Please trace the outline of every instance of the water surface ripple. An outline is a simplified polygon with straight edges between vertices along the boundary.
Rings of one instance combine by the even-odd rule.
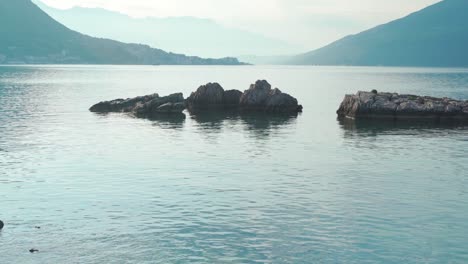
[[[372,89],[468,99],[468,70],[458,69],[307,67],[152,67],[118,66],[0,66],[0,218],[7,223],[0,235],[0,263],[217,263],[468,263],[468,243],[468,135],[463,125],[405,124],[383,123],[379,125],[359,122],[337,121],[335,112],[345,93]],[[157,92],[163,95],[182,90],[186,96],[201,84],[217,80],[227,89],[246,89],[250,83],[261,78],[298,97],[304,106],[304,113],[296,117],[269,117],[254,115],[202,115],[154,120],[135,119],[121,114],[99,115],[88,112],[90,105],[102,100],[141,95]],[[40,253],[30,255],[29,248],[38,248]]]

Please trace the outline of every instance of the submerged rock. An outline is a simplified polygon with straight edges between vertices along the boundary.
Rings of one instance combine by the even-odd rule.
[[[393,93],[377,93],[377,91],[369,92],[364,92],[360,91],[355,95],[346,95],[337,112],[339,117],[356,118],[387,118],[394,119],[417,118],[441,119],[445,118],[458,119],[468,119],[468,102],[447,98],[439,98],[424,96],[409,95]]]
[[[184,98],[182,93],[177,93],[162,97],[157,94],[149,95],[126,99],[119,99],[101,102],[89,108],[91,112],[101,113],[120,112],[133,114],[139,117],[155,117],[159,114],[176,113],[181,113],[185,108]]]

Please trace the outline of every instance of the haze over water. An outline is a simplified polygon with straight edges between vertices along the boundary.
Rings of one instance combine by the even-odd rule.
[[[248,66],[244,67],[28,66],[0,66],[0,218],[7,224],[0,234],[0,263],[8,263],[377,263],[468,263],[468,182],[466,175],[468,168],[468,135],[463,125],[399,124],[367,124],[337,121],[335,111],[346,93],[372,89],[468,99],[468,69],[454,69]],[[216,81],[226,89],[245,89],[257,79],[266,79],[274,86],[297,97],[304,107],[304,113],[296,117],[207,115],[151,120],[135,119],[121,114],[97,115],[87,109],[98,101],[155,93],[162,95],[182,91],[186,97],[200,85]],[[30,247],[40,249],[39,254],[29,254]]]

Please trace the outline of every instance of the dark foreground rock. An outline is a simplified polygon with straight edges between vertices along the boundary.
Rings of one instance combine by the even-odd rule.
[[[235,90],[231,90],[225,91],[220,84],[216,83],[210,83],[201,86],[194,92],[190,96],[186,101],[186,105],[190,112],[194,112],[217,109],[231,109],[239,107],[239,102],[242,92]]]
[[[180,113],[185,109],[185,105],[184,98],[182,93],[177,93],[162,97],[157,94],[155,94],[126,99],[119,99],[101,102],[89,108],[91,112],[101,113],[120,112],[133,114],[138,117],[154,118],[161,114]]]
[[[293,113],[302,112],[302,106],[298,104],[297,99],[293,97],[288,94],[281,92],[278,88],[272,89],[271,85],[267,81],[263,80],[259,80],[254,84],[251,85],[249,89],[244,92],[240,99],[240,108],[243,110],[255,111],[270,112],[276,112]]]
[[[276,88],[272,89],[270,84],[264,80],[251,85],[250,88],[243,93],[237,90],[224,90],[220,84],[216,83],[210,83],[201,86],[185,100],[182,93],[178,93],[163,97],[156,94],[149,95],[126,99],[119,99],[101,102],[91,107],[89,111],[97,113],[108,113],[113,112],[126,113],[130,113],[137,117],[150,118],[158,118],[170,114],[181,114],[186,107],[192,113],[207,111],[223,111],[227,110],[231,111],[252,112],[277,113],[286,113],[290,114],[295,113],[302,112],[302,106],[298,104],[297,99],[283,92]]]
[[[259,80],[243,93],[237,90],[230,90],[226,91],[217,83],[209,83],[206,85],[200,86],[187,100],[187,107],[190,112],[197,112],[202,110],[217,109],[224,109],[237,110],[251,112],[289,113],[297,113],[302,111],[302,106],[298,104],[297,99],[285,93],[282,93],[278,88],[272,89],[270,84],[264,80]]]
[[[4,224],[0,219],[0,230],[2,230],[4,226]]]
[[[392,93],[379,93],[375,90],[371,92],[359,92],[355,95],[346,95],[337,112],[339,117],[354,118],[354,119],[363,118],[374,118],[403,119],[413,118],[420,119],[468,119],[468,102],[447,98],[438,98],[425,96],[407,95]]]

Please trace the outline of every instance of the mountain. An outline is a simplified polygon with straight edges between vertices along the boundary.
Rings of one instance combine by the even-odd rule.
[[[29,0],[0,0],[0,63],[63,64],[131,64],[139,65],[146,64],[220,64],[240,64],[236,58],[213,59],[205,59],[166,52],[162,50],[139,44],[127,44],[113,40],[94,38],[69,29],[53,19]]]
[[[88,8],[76,7],[64,10],[52,8],[42,3],[38,0],[35,0],[39,7],[59,22],[72,29],[92,36],[110,38],[125,42],[136,42],[158,47],[176,52],[213,57],[218,57],[238,55],[260,55],[293,54],[304,50],[284,42],[246,31],[230,28],[219,24],[212,20],[192,17],[178,17],[158,18],[154,17],[142,18],[135,18],[119,13],[97,8]]]
[[[468,11],[468,0],[445,0],[401,19],[371,29],[358,34],[346,37],[320,49],[305,54],[299,55],[287,61],[290,64],[313,65],[326,65],[391,66],[424,66],[447,67],[468,67],[468,21],[467,17]]]

